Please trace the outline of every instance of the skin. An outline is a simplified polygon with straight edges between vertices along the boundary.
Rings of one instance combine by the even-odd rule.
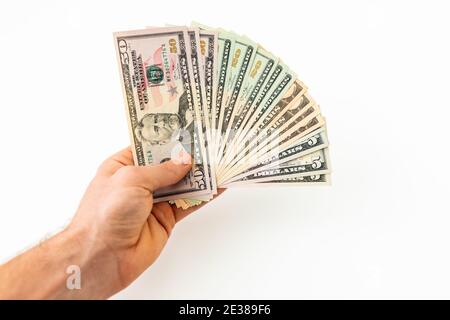
[[[201,206],[183,210],[164,202],[154,204],[152,195],[155,190],[174,184],[183,178],[191,168],[190,155],[182,154],[177,158],[156,166],[139,167],[133,165],[133,159],[130,147],[126,148],[106,160],[99,168],[96,175],[88,187],[81,201],[78,209],[70,225],[63,231],[32,249],[18,256],[0,267],[0,299],[100,299],[107,298],[128,286],[158,258],[177,222],[198,209]],[[66,285],[69,275],[66,271],[70,265],[80,266],[81,275],[81,289],[69,290]]]

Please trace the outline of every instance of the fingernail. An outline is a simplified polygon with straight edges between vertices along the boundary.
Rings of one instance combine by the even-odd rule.
[[[191,165],[192,163],[192,159],[191,155],[190,155],[187,153],[184,154],[187,156],[183,157],[184,162],[182,163],[186,165]]]
[[[192,159],[190,154],[184,151],[181,151],[173,157],[172,160],[175,164],[181,165],[181,164],[185,165],[189,165],[192,164]]]

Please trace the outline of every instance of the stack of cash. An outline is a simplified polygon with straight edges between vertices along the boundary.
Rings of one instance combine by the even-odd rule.
[[[189,27],[169,27],[159,28],[149,27],[144,29],[114,33],[114,37],[134,156],[135,165],[150,165],[162,163],[187,152],[192,158],[192,169],[184,179],[175,185],[155,192],[154,201],[170,201],[179,207],[187,208],[212,199],[218,188],[228,188],[240,186],[318,185],[330,183],[330,165],[325,121],[318,106],[308,93],[305,85],[283,61],[249,38],[231,32],[194,23]]]

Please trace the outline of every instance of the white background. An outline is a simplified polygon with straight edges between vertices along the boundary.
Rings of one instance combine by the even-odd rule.
[[[118,294],[118,298],[450,298],[450,256],[449,158],[450,75],[449,8],[445,2],[422,1],[274,1],[265,3],[253,1],[125,1],[100,2],[22,1],[3,2],[0,6],[0,108],[1,167],[0,171],[0,260],[4,261],[68,223],[84,190],[102,159],[128,144],[128,133],[111,32],[167,23],[186,24],[194,20],[244,33],[284,59],[307,85],[327,118],[333,169],[333,185],[329,187],[269,188],[229,190],[219,199],[179,224],[160,259],[129,288]]]

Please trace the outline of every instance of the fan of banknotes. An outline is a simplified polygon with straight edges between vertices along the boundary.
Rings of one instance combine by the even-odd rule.
[[[184,179],[175,185],[156,191],[154,195],[155,201],[169,201],[179,207],[187,208],[212,199],[218,189],[243,186],[320,185],[330,183],[330,165],[325,121],[318,106],[308,93],[305,85],[285,63],[261,45],[245,36],[193,22],[190,27],[149,27],[144,29],[114,33],[114,37],[127,113],[135,164],[140,165],[159,164],[186,153],[192,156],[192,169]]]

